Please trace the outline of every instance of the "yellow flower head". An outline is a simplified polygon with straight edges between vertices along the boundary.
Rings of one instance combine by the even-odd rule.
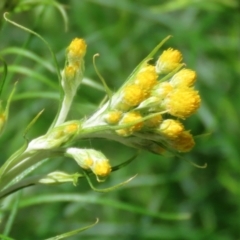
[[[196,76],[197,76],[195,71],[188,69],[182,69],[173,76],[170,82],[174,87],[192,87],[196,80]]]
[[[137,75],[135,80],[134,83],[140,86],[145,92],[147,94],[157,82],[157,78],[158,76],[156,72],[155,66],[149,65],[146,66],[140,70],[140,71]]]
[[[138,105],[145,99],[145,95],[144,92],[141,87],[135,84],[131,84],[133,85],[127,85],[122,91],[122,100],[120,103],[119,107],[123,110],[127,111],[128,110],[132,107],[134,107]]]
[[[175,69],[175,68],[179,66],[179,65],[182,60],[182,55],[180,51],[170,48],[166,50],[160,55],[160,56],[156,64],[156,68],[158,73],[164,74],[169,73]]]
[[[111,111],[109,111],[105,116],[105,121],[110,124],[117,124],[119,121],[122,115],[122,112],[121,111],[113,110]]]
[[[82,39],[78,38],[75,38],[70,44],[67,50],[69,60],[70,59],[76,59],[83,58],[86,52],[86,48],[87,48],[86,42]]]
[[[201,100],[198,91],[193,90],[192,88],[185,87],[183,88],[178,88],[168,94],[164,101],[164,105],[169,114],[174,115],[172,116],[178,117],[184,119],[192,114],[199,108]]]
[[[160,99],[164,99],[173,89],[172,85],[168,82],[162,82],[157,85],[156,86],[153,91],[152,94],[153,95],[159,97]]]
[[[178,151],[181,152],[187,152],[191,150],[194,147],[195,143],[195,142],[192,135],[191,135],[189,131],[183,131],[179,136],[170,143],[170,145]]]
[[[158,131],[160,133],[167,137],[167,138],[172,139],[176,138],[184,131],[184,127],[182,123],[176,120],[170,119],[166,119],[161,123],[159,128]]]
[[[121,125],[124,124],[131,124],[131,123],[142,119],[142,117],[140,113],[138,112],[129,112],[125,114],[119,124]],[[132,126],[117,130],[116,131],[119,135],[124,136],[128,136],[132,134],[133,132],[141,130],[142,126],[143,126],[143,122],[138,122],[140,123],[133,124]]]
[[[144,126],[151,128],[153,128],[159,126],[159,125],[162,120],[162,115],[158,114],[160,115],[158,115],[146,120],[144,123]]]
[[[95,162],[93,166],[91,168],[92,172],[96,175],[100,177],[105,177],[109,175],[111,171],[111,167],[108,160],[106,159],[102,159],[100,160]]]

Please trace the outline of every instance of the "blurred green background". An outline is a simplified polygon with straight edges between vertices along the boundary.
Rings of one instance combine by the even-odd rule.
[[[231,240],[240,238],[240,147],[239,142],[240,130],[239,125],[240,107],[240,6],[238,0],[135,0],[81,0],[57,1],[64,5],[68,19],[68,27],[67,31],[59,7],[52,1],[16,1],[6,0],[0,3],[0,12],[11,12],[9,18],[34,30],[46,39],[56,54],[60,67],[64,66],[65,49],[73,38],[80,37],[87,39],[88,49],[85,62],[86,69],[85,76],[97,85],[93,88],[86,83],[80,87],[68,119],[78,119],[94,112],[105,94],[98,86],[100,82],[93,68],[92,57],[96,52],[100,54],[97,63],[99,70],[111,88],[116,89],[122,84],[137,64],[164,38],[169,35],[174,36],[163,46],[177,48],[182,52],[188,68],[195,69],[198,75],[197,87],[202,97],[202,104],[199,112],[185,122],[185,126],[195,135],[204,134],[196,139],[196,147],[188,154],[184,154],[182,158],[158,156],[144,151],[131,164],[117,172],[112,173],[105,183],[94,185],[100,188],[111,186],[138,174],[132,182],[113,192],[101,194],[92,191],[85,180],[80,180],[77,188],[69,184],[58,186],[41,186],[29,188],[22,191],[18,210],[8,237],[27,240],[46,238],[92,224],[98,217],[100,221],[96,226],[69,239],[204,239]],[[18,81],[17,91],[11,106],[10,117],[7,127],[0,140],[0,159],[1,165],[23,142],[22,136],[26,126],[37,113],[44,108],[45,112],[30,131],[27,137],[32,138],[44,133],[55,116],[58,104],[58,82],[51,56],[46,46],[37,38],[7,23],[1,17],[0,52],[9,65],[9,73],[2,97],[5,101],[14,83]],[[75,143],[79,147],[93,147],[104,152],[115,166],[131,157],[135,151],[117,143],[99,140]],[[79,170],[75,162],[69,159],[56,158],[49,161],[34,173],[47,173],[54,170],[61,170],[75,172]],[[4,200],[1,216],[0,233],[4,231],[10,213],[8,209],[14,204],[14,200],[18,193]],[[43,59],[40,63],[20,54],[14,47],[26,49]],[[185,160],[201,165],[208,164],[206,169],[195,168]],[[171,220],[171,218],[189,214],[190,218],[183,220]]]

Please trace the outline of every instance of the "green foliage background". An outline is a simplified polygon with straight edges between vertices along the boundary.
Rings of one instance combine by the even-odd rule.
[[[142,152],[134,162],[117,172],[112,173],[108,180],[102,184],[94,183],[99,188],[110,186],[123,181],[138,173],[137,177],[127,185],[113,192],[102,194],[91,191],[85,180],[81,180],[76,188],[69,184],[57,186],[39,186],[26,189],[21,193],[15,218],[8,235],[15,239],[43,239],[92,224],[97,217],[101,221],[94,227],[70,239],[130,239],[208,239],[227,240],[240,238],[240,153],[239,142],[240,130],[239,126],[240,66],[240,7],[237,0],[204,0],[200,1],[182,0],[120,0],[71,0],[58,2],[65,4],[69,21],[68,30],[65,31],[64,21],[56,7],[52,6],[52,1],[35,1],[36,5],[18,9],[9,15],[11,19],[38,32],[47,40],[56,54],[61,69],[64,65],[64,56],[66,47],[74,37],[81,37],[86,39],[88,47],[85,63],[86,69],[85,76],[97,84],[93,88],[84,83],[79,90],[68,119],[77,119],[92,114],[106,93],[97,88],[100,82],[93,68],[92,56],[98,52],[97,66],[111,88],[116,89],[120,86],[138,63],[167,35],[173,36],[163,47],[172,47],[181,50],[188,67],[196,70],[198,74],[197,86],[202,97],[202,108],[184,124],[196,135],[204,135],[196,139],[197,144],[191,153],[184,155],[182,159],[174,157],[164,157]],[[9,64],[9,73],[2,99],[6,99],[15,81],[18,81],[17,92],[11,105],[10,118],[6,129],[0,140],[0,159],[1,165],[23,142],[22,136],[26,126],[37,113],[44,108],[45,112],[30,131],[28,138],[37,137],[46,131],[57,110],[58,102],[58,82],[51,57],[45,45],[37,38],[7,23],[1,17],[0,52]],[[115,165],[129,158],[134,154],[134,150],[113,142],[101,140],[76,143],[80,147],[93,147],[103,151]],[[55,158],[45,163],[36,173],[47,173],[54,170],[79,171],[78,166],[72,160]],[[10,209],[19,194],[15,194],[4,201],[5,210],[1,214],[0,233],[4,232],[10,215]],[[40,63],[23,56],[15,50],[11,55],[3,52],[16,47],[23,48],[27,40],[26,50],[40,56]],[[20,1],[2,1],[2,12],[11,11]],[[188,220],[169,220],[182,214],[191,214]],[[206,169],[195,168],[184,159],[201,165],[208,164]]]

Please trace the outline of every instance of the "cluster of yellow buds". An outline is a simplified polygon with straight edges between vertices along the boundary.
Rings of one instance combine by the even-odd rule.
[[[164,148],[174,152],[187,152],[191,150],[195,143],[190,131],[185,130],[182,121],[194,113],[199,108],[201,99],[198,93],[193,86],[196,80],[196,72],[190,69],[184,68],[182,61],[182,54],[177,50],[170,48],[162,52],[155,65],[149,64],[148,60],[142,63],[118,92],[114,94],[108,106],[104,112],[104,119],[106,123],[116,128],[115,133],[124,138],[128,137],[132,138],[136,147],[143,148],[158,153],[162,153]]]
[[[198,92],[193,88],[196,80],[196,72],[190,69],[185,68],[182,62],[182,54],[177,50],[170,48],[162,52],[155,64],[152,64],[152,57],[169,37],[167,37],[141,62],[118,91],[113,95],[100,75],[102,81],[109,98],[92,116],[78,120],[66,121],[72,102],[77,90],[83,79],[84,61],[87,45],[83,39],[75,38],[67,48],[65,66],[59,75],[63,90],[60,107],[56,117],[45,135],[41,136],[30,141],[8,159],[1,169],[1,183],[3,187],[24,171],[46,158],[58,156],[65,156],[74,159],[84,171],[84,175],[78,174],[68,174],[60,171],[56,171],[48,174],[41,179],[37,178],[38,183],[47,184],[52,184],[72,181],[75,185],[79,177],[86,176],[91,171],[96,177],[98,181],[102,181],[113,171],[118,169],[124,165],[111,167],[110,162],[104,154],[94,149],[83,149],[72,147],[72,143],[80,139],[103,138],[113,140],[135,148],[147,150],[161,155],[166,150],[176,154],[180,152],[189,152],[195,145],[193,136],[184,126],[183,121],[194,113],[200,106],[201,99]],[[0,135],[4,127],[8,116],[8,110],[15,88],[14,86],[4,109],[0,100]],[[41,111],[29,124],[26,131],[32,126],[40,115]]]
[[[64,91],[66,95],[74,96],[79,85],[80,85],[83,75],[84,67],[84,63],[83,59],[85,55],[87,46],[84,40],[79,38],[75,38],[70,44],[68,48],[67,49],[67,56],[66,63],[65,67],[62,72],[62,86]]]
[[[181,152],[187,152],[191,150],[195,144],[194,139],[190,132],[184,128],[183,121],[192,114],[199,108],[201,99],[198,93],[194,88],[194,84],[196,80],[196,72],[190,69],[184,68],[182,61],[182,54],[177,50],[170,48],[162,52],[155,65],[150,63],[151,58],[148,57],[142,61],[119,90],[113,94],[109,94],[109,100],[96,111],[92,116],[80,120],[65,122],[66,112],[66,108],[64,104],[58,120],[52,129],[45,135],[31,141],[28,145],[26,152],[57,149],[67,145],[71,142],[77,139],[92,138],[104,138],[111,139],[136,148],[148,150],[157,154],[161,154],[166,150],[170,151],[174,153]],[[65,95],[63,102],[68,106],[67,96],[73,97],[83,77],[83,60],[86,50],[86,44],[84,40],[76,38],[72,41],[67,50],[67,59],[65,67],[62,73],[62,84]],[[112,169],[108,160],[101,152],[91,149],[82,149],[70,147],[64,150],[65,156],[73,158],[81,168],[92,171],[96,175],[97,179],[104,178],[110,174]]]

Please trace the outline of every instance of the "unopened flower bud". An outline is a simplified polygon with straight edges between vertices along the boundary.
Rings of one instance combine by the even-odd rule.
[[[162,82],[158,84],[154,87],[154,88],[151,95],[154,96],[159,97],[157,98],[163,99],[173,90],[173,86],[168,82]]]
[[[157,73],[162,74],[164,74],[169,73],[175,69],[179,66],[181,61],[182,61],[182,55],[180,51],[170,48],[166,50],[165,50],[160,56],[156,64],[156,67]]]
[[[148,66],[145,66],[140,70],[136,76],[136,78],[134,81],[135,84],[140,86],[144,91],[146,95],[149,95],[149,92],[152,88],[157,82],[157,78],[158,76],[156,72],[155,66],[150,65],[146,65]]]
[[[78,165],[84,169],[91,169],[94,174],[99,177],[105,177],[109,175],[111,171],[111,167],[108,160],[103,153],[100,152],[93,149],[84,149],[72,148],[68,148],[66,151],[66,156],[72,157],[78,164]]]
[[[144,123],[144,125],[145,127],[154,128],[158,126],[159,126],[159,125],[162,120],[162,115],[158,114],[160,115],[158,115],[146,120]]]
[[[170,143],[171,146],[175,149],[180,152],[187,152],[191,150],[194,147],[195,143],[195,142],[192,135],[191,135],[189,131],[183,131],[178,137],[171,142]]]
[[[138,131],[142,128],[143,124],[143,122],[134,123],[134,122],[142,119],[142,117],[140,113],[138,112],[129,112],[124,115],[119,124],[120,125],[129,124],[133,123],[133,125],[128,127],[126,127],[122,129],[116,130],[117,133],[122,136],[128,136],[132,134],[133,132]]]
[[[67,122],[54,128],[48,133],[47,134],[32,140],[28,145],[28,147],[26,151],[38,150],[43,149],[43,150],[52,149],[59,147],[72,139],[77,132],[78,132],[80,124],[78,121],[70,121],[72,122]]]
[[[121,110],[126,111],[128,111],[130,108],[135,107],[141,103],[145,98],[145,95],[143,89],[139,86],[135,84],[125,86],[122,90],[121,96],[121,100],[119,103],[117,107]]]
[[[117,124],[119,121],[122,115],[122,112],[117,110],[111,110],[113,111],[109,111],[104,117],[105,121],[109,124]]]
[[[188,69],[183,69],[178,72],[171,78],[170,83],[175,87],[192,87],[196,80],[196,72],[192,70]]]
[[[158,132],[163,135],[170,139],[176,138],[183,132],[184,128],[183,124],[180,122],[176,120],[171,119],[167,119],[161,122],[159,129],[158,127]]]
[[[82,39],[78,38],[75,38],[70,44],[68,48],[67,49],[67,58],[69,62],[69,63],[78,61],[82,58],[83,58],[86,52],[86,48],[87,48],[86,42]]]

